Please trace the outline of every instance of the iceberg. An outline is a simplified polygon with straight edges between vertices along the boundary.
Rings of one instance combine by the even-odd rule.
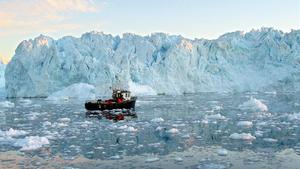
[[[234,133],[230,135],[229,138],[237,140],[246,140],[251,141],[256,139],[256,137],[251,135],[250,133],[239,133],[241,134],[238,133]]]
[[[251,97],[250,100],[247,101],[240,105],[239,104],[239,109],[244,110],[260,111],[268,111],[268,108],[262,101],[255,98]]]
[[[15,147],[21,147],[21,149],[19,150],[24,151],[35,150],[41,148],[42,146],[50,144],[49,140],[45,137],[33,136],[29,136],[22,139],[18,139],[14,144]]]
[[[58,40],[42,35],[33,39],[22,41],[18,46],[12,59],[5,68],[5,85],[7,97],[46,97],[73,84],[82,83],[93,85],[101,95],[110,95],[111,89],[118,87],[136,89],[136,94],[155,94],[159,93],[174,94],[201,92],[228,92],[251,91],[300,91],[300,30],[294,30],[288,33],[268,28],[264,28],[244,33],[239,31],[225,34],[216,39],[211,40],[201,39],[188,39],[181,36],[156,33],[146,36],[141,36],[125,32],[122,37],[96,32],[85,33],[79,38],[67,36]]]

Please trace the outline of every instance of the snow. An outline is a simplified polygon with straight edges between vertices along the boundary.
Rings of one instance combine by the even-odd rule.
[[[260,100],[257,99],[253,97],[251,97],[250,100],[247,101],[240,105],[239,106],[240,109],[245,110],[260,111],[268,111],[268,107]]]
[[[234,133],[230,135],[229,138],[239,140],[243,140],[250,141],[256,139],[256,137],[251,135],[250,133],[239,133],[241,134],[237,133]]]
[[[21,149],[19,150],[25,151],[38,149],[42,147],[44,145],[50,144],[48,139],[46,137],[32,136],[28,136],[30,137],[26,137],[23,139],[18,139],[14,144],[15,147],[21,147]]]
[[[95,94],[95,87],[91,85],[83,83],[75,83],[77,84],[73,84],[63,89],[53,93],[49,96],[48,95],[47,100],[63,100],[71,98],[86,99],[93,99],[96,97]]]
[[[138,95],[162,93],[169,94],[176,94],[202,92],[268,91],[299,91],[299,56],[300,50],[299,39],[300,31],[293,31],[287,34],[269,27],[242,34],[236,32],[225,34],[215,40],[197,39],[192,40],[179,36],[157,33],[146,36],[142,36],[126,33],[122,37],[96,32],[85,33],[79,38],[68,36],[55,40],[53,38],[42,35],[33,39],[22,41],[18,46],[12,59],[5,68],[6,92],[8,97],[46,97],[73,84],[84,83],[93,85],[101,95],[111,95],[111,88],[118,86],[131,89]]]

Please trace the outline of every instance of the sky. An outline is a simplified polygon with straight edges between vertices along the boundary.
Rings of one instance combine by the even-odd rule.
[[[239,30],[245,32],[263,27],[271,27],[288,33],[292,29],[300,29],[300,0],[0,0],[0,59],[7,63],[14,54],[14,50],[22,40],[32,39],[42,34],[58,39],[64,36],[70,35],[80,37],[84,32],[96,31],[118,35],[129,32],[141,35],[146,35],[156,32],[162,32],[179,35],[192,39],[197,38],[201,38],[214,39],[227,32],[231,32]]]

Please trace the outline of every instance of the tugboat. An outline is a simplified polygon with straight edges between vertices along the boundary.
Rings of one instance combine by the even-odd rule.
[[[86,110],[91,111],[108,111],[117,109],[122,110],[134,110],[135,108],[135,104],[137,97],[132,97],[130,91],[125,90],[121,90],[115,89],[112,94],[112,99],[104,100],[104,101],[100,99],[98,100],[87,101],[85,104],[85,106]]]

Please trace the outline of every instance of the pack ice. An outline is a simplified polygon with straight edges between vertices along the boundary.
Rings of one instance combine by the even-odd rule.
[[[263,28],[259,30],[253,30],[247,33],[239,32],[227,33],[214,40],[198,39],[193,40],[178,36],[161,33],[155,33],[148,36],[142,36],[126,33],[121,37],[95,32],[86,33],[78,38],[69,36],[56,40],[42,35],[34,39],[26,40],[19,44],[11,61],[7,66],[5,73],[6,92],[8,97],[45,97],[75,83],[86,83],[94,86],[98,94],[110,94],[110,88],[117,87],[130,88],[137,88],[132,90],[156,93],[177,94],[199,92],[247,91],[274,90],[300,91],[300,30],[294,30],[289,33],[285,33],[271,28]]]

